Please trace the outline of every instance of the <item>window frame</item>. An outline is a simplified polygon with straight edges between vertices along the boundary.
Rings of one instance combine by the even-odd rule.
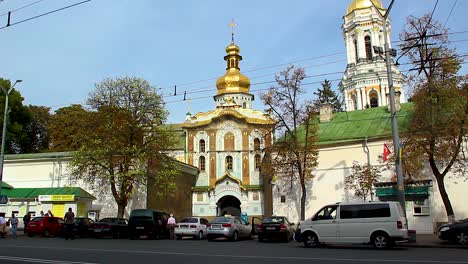
[[[204,156],[200,156],[199,159],[199,167],[200,171],[205,172],[206,170],[206,158]]]

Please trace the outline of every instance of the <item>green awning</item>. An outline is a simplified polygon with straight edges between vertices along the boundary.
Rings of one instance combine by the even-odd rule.
[[[79,187],[58,187],[56,188],[20,188],[6,189],[2,188],[2,192],[0,193],[7,195],[11,199],[31,199],[38,198],[39,195],[73,195],[77,198],[82,198],[95,200],[96,198],[92,195],[86,191]]]
[[[405,195],[429,195],[429,187],[431,186],[409,186],[405,187]],[[377,187],[376,190],[376,196],[378,197],[391,196],[397,196],[398,194],[398,189],[395,187],[389,187],[381,188]]]

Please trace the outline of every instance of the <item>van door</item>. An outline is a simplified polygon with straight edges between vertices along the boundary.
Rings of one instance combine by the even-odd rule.
[[[323,208],[318,212],[316,214],[312,219],[311,224],[311,228],[316,231],[320,242],[337,242],[338,222],[336,218],[337,214],[337,209],[338,205],[330,205],[332,206],[327,206]]]

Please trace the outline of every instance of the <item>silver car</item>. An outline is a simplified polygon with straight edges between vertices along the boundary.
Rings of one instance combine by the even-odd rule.
[[[217,238],[222,237],[227,238],[233,241],[237,241],[238,239],[243,237],[246,238],[251,238],[251,233],[252,229],[251,224],[238,217],[232,216],[220,216],[212,220],[207,229],[207,237],[209,242]]]
[[[186,236],[190,236],[194,238],[194,239],[198,239],[200,240],[204,238],[207,234],[207,225],[210,223],[206,219],[198,217],[189,217],[184,219],[180,222],[174,227],[174,233],[176,237],[179,241],[182,237]]]

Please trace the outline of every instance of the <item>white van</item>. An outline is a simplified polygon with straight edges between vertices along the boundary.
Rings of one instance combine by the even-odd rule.
[[[365,202],[361,203],[339,203],[325,206],[316,213],[315,215],[301,223],[295,237],[298,242],[302,241],[306,247],[315,247],[322,243],[366,243],[370,242],[373,246],[380,249],[392,247],[395,242],[408,241],[408,234],[407,221],[404,215],[402,208],[398,202]]]

